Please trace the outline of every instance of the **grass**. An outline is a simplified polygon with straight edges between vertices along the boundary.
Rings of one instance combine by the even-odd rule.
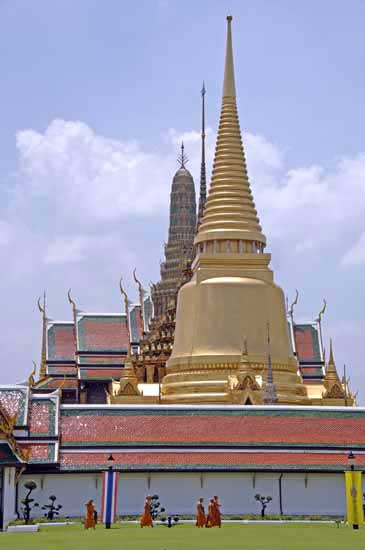
[[[349,527],[343,526],[339,528],[333,525],[254,525],[231,524],[223,525],[221,529],[198,529],[190,525],[181,525],[170,529],[160,526],[150,529],[131,525],[117,526],[108,531],[100,524],[95,531],[85,531],[81,526],[55,527],[44,527],[37,533],[0,533],[0,548],[15,550],[56,550],[63,549],[74,550],[111,550],[115,549],[132,550],[251,550],[342,550],[349,548],[356,550],[365,548],[365,529],[354,531]]]

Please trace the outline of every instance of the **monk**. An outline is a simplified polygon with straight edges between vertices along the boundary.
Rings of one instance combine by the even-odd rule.
[[[87,529],[91,528],[95,529],[95,509],[93,500],[91,499],[86,505],[85,527],[85,529]]]
[[[219,502],[218,496],[214,496],[213,498],[214,506],[214,526],[221,527],[221,517],[220,506],[221,506]]]
[[[148,526],[153,527],[153,519],[151,513],[151,497],[147,496],[145,500],[144,506],[144,510],[143,514],[140,519],[140,524],[141,528]]]
[[[214,526],[215,516],[215,507],[214,500],[212,499],[210,499],[208,506],[208,513],[206,519],[206,527],[212,527]]]
[[[199,528],[207,526],[206,525],[207,520],[206,519],[204,506],[203,502],[204,502],[203,498],[199,498],[199,499],[197,503],[196,522],[196,526]]]

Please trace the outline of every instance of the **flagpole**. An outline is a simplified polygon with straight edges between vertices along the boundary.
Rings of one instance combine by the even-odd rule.
[[[114,458],[111,453],[108,459],[107,459],[110,465],[109,464],[108,471],[108,475],[109,477],[112,473],[113,469],[112,463],[114,460]],[[112,514],[110,513],[106,522],[105,523],[105,527],[106,529],[110,529],[111,527],[111,520]]]

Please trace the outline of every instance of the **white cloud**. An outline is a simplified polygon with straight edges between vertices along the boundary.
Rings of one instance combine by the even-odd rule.
[[[85,257],[85,248],[86,248],[88,239],[81,237],[69,237],[63,238],[61,237],[50,243],[44,257],[44,262],[47,264],[64,264],[82,261]]]
[[[349,250],[343,257],[341,262],[343,267],[349,267],[363,265],[365,264],[365,233],[363,233],[358,240]]]
[[[123,142],[99,136],[84,123],[54,120],[43,134],[30,130],[19,131],[17,135],[17,147],[19,152],[20,178],[18,193],[22,196],[48,200],[48,211],[58,212],[61,207],[65,215],[85,219],[115,219],[123,215],[147,215],[155,213],[159,208],[168,206],[169,180],[165,176],[173,170],[174,162],[172,155],[160,155],[146,151],[136,142]]]
[[[10,244],[12,236],[11,225],[6,222],[0,220],[0,246],[4,247]]]

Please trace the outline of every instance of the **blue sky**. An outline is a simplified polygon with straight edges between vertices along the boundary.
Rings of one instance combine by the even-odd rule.
[[[314,319],[325,295],[329,304],[325,322],[326,336],[333,336],[339,366],[347,361],[355,389],[363,386],[362,361],[365,247],[365,112],[363,106],[365,82],[364,2],[357,1],[235,1],[92,1],[0,0],[1,118],[0,135],[0,259],[3,270],[0,349],[4,383],[22,379],[31,369],[31,360],[39,358],[39,316],[35,306],[36,298],[46,287],[49,298],[49,317],[70,318],[65,292],[71,285],[82,309],[118,311],[120,305],[117,282],[122,272],[136,298],[130,275],[135,264],[146,282],[158,278],[158,262],[167,233],[168,196],[180,139],[184,134],[191,170],[197,183],[199,170],[200,87],[204,78],[207,90],[208,157],[211,161],[220,106],[225,38],[225,15],[232,13],[238,103],[254,194],[273,258],[277,281],[290,296],[299,287],[298,318]]]

